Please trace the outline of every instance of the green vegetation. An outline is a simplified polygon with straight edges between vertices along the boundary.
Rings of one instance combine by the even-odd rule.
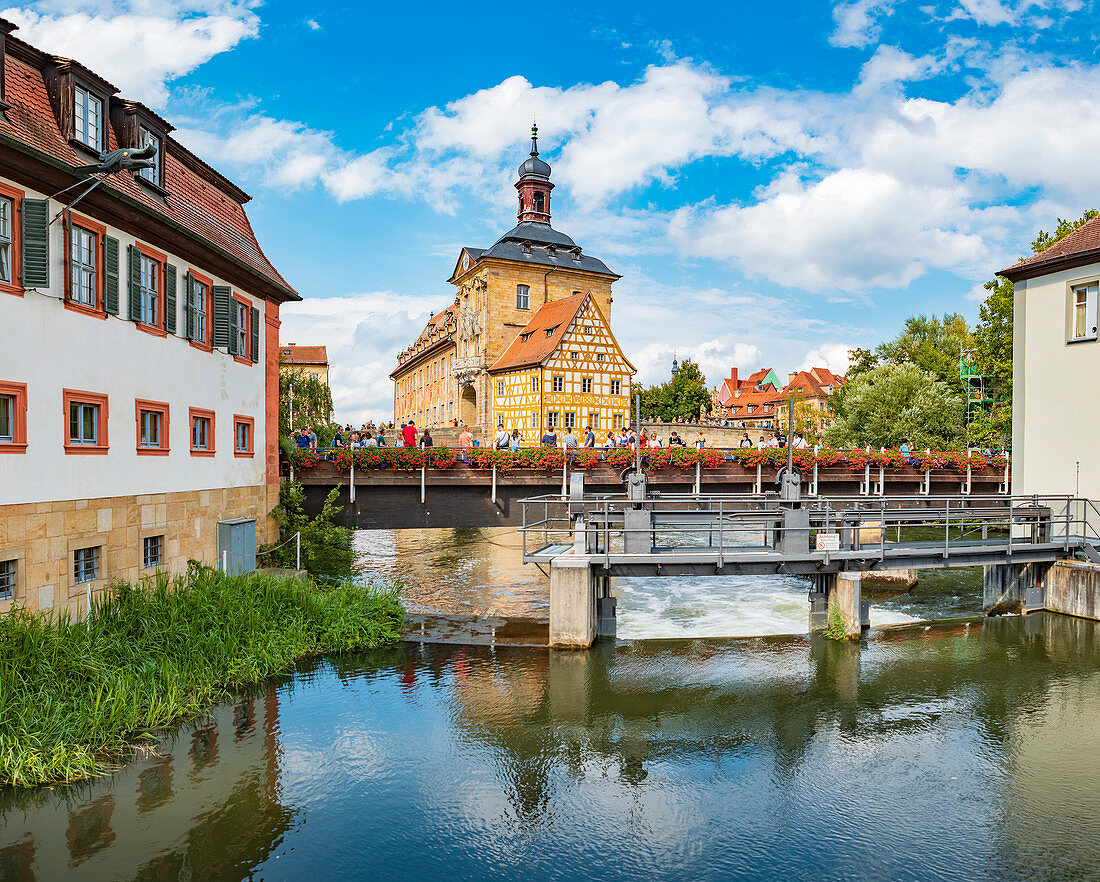
[[[326,586],[260,575],[228,576],[195,564],[186,575],[138,586],[117,585],[85,623],[19,610],[0,619],[0,785],[32,786],[52,782],[71,781],[107,772],[138,742],[155,740],[153,732],[200,714],[216,703],[229,700],[234,689],[289,671],[294,661],[313,654],[374,648],[400,639],[404,615],[395,589],[378,589],[352,582]]]
[[[303,510],[304,492],[301,485],[283,482],[280,489],[280,503],[272,513],[280,526],[279,542],[260,548],[260,558],[267,567],[294,567],[296,563],[296,545],[292,537],[301,531],[301,566],[318,579],[339,580],[351,578],[356,574],[352,544],[352,531],[335,523],[335,518],[342,508],[335,503],[341,489],[335,486],[327,496],[322,512],[312,520]]]
[[[709,412],[711,405],[710,395],[707,390],[705,377],[697,365],[689,359],[685,359],[671,379],[666,383],[649,387],[636,383],[631,384],[631,407],[633,412],[635,395],[641,394],[641,415],[642,419],[668,421],[678,418],[693,421],[697,419],[702,411]]]
[[[848,635],[842,612],[839,607],[833,600],[829,602],[826,626],[821,633],[827,639],[841,641],[851,639],[856,635]]]
[[[291,434],[291,389],[293,385],[294,429],[310,429],[317,435],[319,447],[331,446],[337,427],[331,420],[334,412],[331,392],[328,386],[316,377],[307,373],[301,368],[290,368],[281,364],[279,380],[279,407],[280,435],[288,439]]]

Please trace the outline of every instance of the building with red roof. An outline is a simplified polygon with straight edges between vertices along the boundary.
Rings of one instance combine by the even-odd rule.
[[[246,569],[254,560],[244,549],[277,536],[277,524],[267,516],[278,500],[278,337],[280,305],[300,298],[263,252],[244,210],[250,196],[173,138],[173,124],[75,60],[46,53],[13,36],[16,25],[0,20],[0,327],[5,333],[0,360],[0,613],[15,603],[31,609],[67,609],[79,615],[112,582],[186,569],[188,559]],[[231,531],[244,543],[222,547]]]
[[[712,417],[729,421],[740,428],[777,430],[787,426],[788,402],[793,399],[796,410],[796,424],[815,434],[823,430],[828,422],[827,398],[845,383],[845,378],[833,373],[828,368],[816,367],[811,369],[788,374],[787,383],[781,386],[777,375],[772,368],[761,368],[745,378],[740,378],[738,368],[732,368],[730,377],[724,378],[721,384],[712,389]]]
[[[280,344],[280,360],[281,370],[285,372],[296,371],[315,377],[327,386],[329,382],[329,364],[326,345],[299,345],[292,343]]]

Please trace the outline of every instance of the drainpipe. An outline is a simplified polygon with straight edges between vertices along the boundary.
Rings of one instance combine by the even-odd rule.
[[[556,271],[556,269],[549,269],[544,275],[544,304],[548,302],[548,284],[547,280],[549,275]]]

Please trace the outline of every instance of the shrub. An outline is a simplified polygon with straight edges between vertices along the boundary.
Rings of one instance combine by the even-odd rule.
[[[313,576],[326,579],[344,579],[355,575],[354,556],[351,531],[335,523],[335,517],[342,508],[335,503],[341,488],[335,487],[329,492],[321,513],[315,518],[311,518],[303,511],[304,493],[301,485],[284,482],[280,488],[280,502],[271,515],[278,521],[280,528],[280,542],[261,547],[259,554],[264,564],[270,566],[293,567],[296,561],[296,547],[292,539],[297,532],[301,532],[301,565]]]

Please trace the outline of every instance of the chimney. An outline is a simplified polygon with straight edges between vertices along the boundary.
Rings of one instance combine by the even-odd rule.
[[[738,384],[738,369],[734,366],[731,370],[730,380],[732,388],[736,389]]]
[[[788,374],[788,386],[794,381],[797,376],[797,372],[792,372]]]

